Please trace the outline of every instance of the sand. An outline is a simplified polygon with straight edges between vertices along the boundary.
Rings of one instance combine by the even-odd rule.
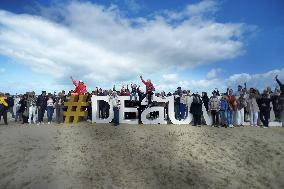
[[[0,189],[82,189],[99,188],[114,189],[118,188],[125,189],[133,189],[137,188],[158,189],[221,188],[255,188],[259,189],[266,188],[284,188],[284,127],[275,127],[267,129],[246,127],[230,129],[220,128],[212,128],[208,126],[196,127],[185,125],[122,125],[116,128],[108,124],[92,124],[87,122],[71,125],[56,125],[32,126],[12,123],[5,127],[1,121],[0,130]]]

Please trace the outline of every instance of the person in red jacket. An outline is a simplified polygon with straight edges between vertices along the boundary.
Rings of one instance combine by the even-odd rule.
[[[233,116],[236,111],[237,107],[236,97],[233,94],[233,90],[231,89],[229,90],[228,101],[229,105],[228,116],[228,122],[229,122],[228,124],[230,128],[231,128],[235,127],[233,125],[234,122],[233,117],[235,116]]]
[[[147,81],[143,80],[143,78],[144,77],[140,76],[141,80],[145,85],[146,87],[146,91],[148,102],[148,106],[151,106],[152,102],[152,97],[154,93],[152,92],[155,91],[155,88],[153,84],[149,78]]]
[[[71,75],[71,78],[72,82],[75,87],[74,93],[78,95],[85,95],[83,94],[87,93],[87,91],[86,86],[82,80],[81,79],[78,83],[76,80],[75,81]]]

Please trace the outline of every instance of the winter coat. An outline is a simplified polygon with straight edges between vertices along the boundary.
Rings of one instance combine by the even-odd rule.
[[[83,83],[79,83],[75,80],[72,80],[72,82],[75,87],[74,93],[78,93],[80,95],[85,95],[83,94],[87,93],[87,91],[86,87]]]
[[[243,97],[239,97],[237,100],[237,109],[240,110],[246,107],[247,106],[247,102],[245,98]]]
[[[27,105],[28,107],[35,106],[36,106],[36,97],[28,97],[27,101]]]
[[[154,87],[153,83],[149,83],[149,82],[142,79],[141,79],[144,84],[145,84],[146,88],[146,93],[155,91],[155,87]]]
[[[270,112],[271,108],[270,105],[271,99],[267,97],[263,96],[258,100],[258,104],[259,106],[260,112]]]
[[[0,113],[7,110],[9,106],[8,102],[6,98],[7,97],[0,97]]]
[[[46,109],[47,105],[47,97],[45,96],[39,95],[36,102],[36,105],[44,109]]]
[[[203,96],[202,99],[204,105],[206,109],[207,112],[209,109],[209,100],[208,96]]]
[[[217,110],[217,112],[220,108],[220,101],[217,97],[213,97],[213,95],[210,99],[209,104],[209,108],[210,112],[212,110]]]
[[[193,96],[193,102],[191,103],[190,112],[191,113],[195,115],[201,115],[203,114],[202,109],[202,102],[199,96]]]
[[[188,96],[183,94],[180,98],[180,103],[183,104],[188,105],[189,103],[189,97]]]
[[[9,107],[13,107],[14,105],[14,98],[11,96],[7,98],[8,105]]]
[[[229,110],[234,111],[236,111],[237,108],[236,97],[232,95],[233,96],[228,96]]]
[[[221,99],[220,102],[220,111],[228,111],[229,107],[228,101],[223,99]]]
[[[259,112],[260,111],[259,108],[257,101],[257,99],[253,97],[249,97],[251,98],[248,98],[247,103],[248,112],[252,112],[250,111],[255,112]]]

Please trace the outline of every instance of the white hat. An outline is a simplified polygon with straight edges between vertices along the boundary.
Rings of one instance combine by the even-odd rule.
[[[78,81],[82,83],[84,81],[80,80]]]

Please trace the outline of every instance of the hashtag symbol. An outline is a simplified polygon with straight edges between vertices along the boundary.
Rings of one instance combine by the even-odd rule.
[[[78,123],[78,121],[87,116],[87,112],[85,111],[86,107],[88,104],[88,102],[86,102],[87,98],[87,96],[83,95],[78,96],[78,95],[74,96],[71,96],[70,100],[69,101],[64,103],[65,104],[63,105],[67,107],[67,111],[64,112],[65,119],[65,123],[69,123],[73,122],[74,123]]]

